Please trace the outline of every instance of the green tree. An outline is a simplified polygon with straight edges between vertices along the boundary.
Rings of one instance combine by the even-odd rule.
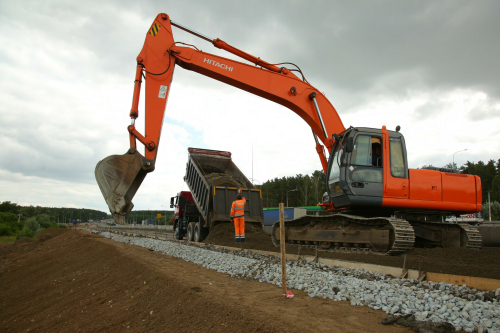
[[[320,201],[325,189],[325,177],[324,172],[320,170],[316,170],[312,174],[308,175],[297,174],[296,176],[276,178],[264,182],[261,187],[264,207],[277,207],[279,203],[286,203],[286,195],[288,191],[288,204],[290,207],[299,206],[311,206],[315,205]],[[296,189],[298,191],[289,191]]]
[[[15,214],[11,212],[0,212],[0,235],[7,236],[12,235],[22,229],[21,224],[18,223],[18,216]]]
[[[432,165],[422,165],[424,166],[417,168],[419,169],[423,169],[436,168]]]
[[[491,201],[493,201],[500,202],[500,173],[493,178],[490,196],[491,196]]]
[[[45,228],[45,229],[57,227],[57,225],[56,225],[48,214],[39,214],[34,217],[36,220],[40,225],[40,227]]]
[[[13,223],[17,224],[18,218],[19,217],[15,214],[11,212],[0,212],[0,223],[5,223],[9,224]]]
[[[458,168],[456,163],[453,163],[451,162],[447,164],[442,168],[453,170],[457,170],[458,172]]]
[[[13,230],[8,225],[0,223],[0,236],[10,236],[14,234]]]
[[[298,186],[298,195],[300,199],[297,205],[298,206],[307,206],[310,200],[312,190],[312,180],[310,176],[309,175],[305,175],[300,181],[299,185]]]
[[[21,210],[21,214],[22,212],[23,217],[29,218],[36,215],[35,212],[36,212],[36,208],[35,207],[31,205],[32,206],[24,207]]]
[[[14,214],[18,214],[20,210],[20,208],[16,203],[12,203],[9,201],[5,201],[0,204],[0,212],[9,212]]]
[[[481,182],[483,193],[483,198],[487,198],[487,192],[491,191],[492,187],[492,183],[494,178],[497,174],[497,169],[495,166],[495,161],[491,160],[486,164],[482,160],[477,163],[471,162],[469,161],[463,165],[460,169],[461,173],[466,174],[476,175],[481,178]]]
[[[311,202],[307,205],[316,205],[320,202],[321,202],[323,194],[325,191],[325,187],[326,177],[323,171],[319,170],[318,170],[314,172],[313,172],[312,176],[313,190]]]
[[[37,221],[36,217],[32,217],[28,219],[25,224],[25,228],[27,228],[33,232],[33,235],[38,229],[38,227],[39,225]]]
[[[18,232],[16,236],[16,240],[22,237],[29,237],[29,238],[33,237],[34,233],[31,229],[25,226],[20,232]]]
[[[491,205],[491,220],[494,221],[500,221],[500,203],[492,200]],[[490,204],[487,203],[483,204],[482,209],[483,217],[484,221],[489,221],[489,205]]]

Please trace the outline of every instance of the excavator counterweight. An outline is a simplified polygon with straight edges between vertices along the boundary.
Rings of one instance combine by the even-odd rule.
[[[111,155],[102,160],[96,165],[95,172],[95,176],[98,184],[113,217],[118,224],[124,224],[126,215],[132,210],[133,206],[132,199],[140,186],[146,175],[155,169],[153,163],[145,158],[132,147],[125,155]]]

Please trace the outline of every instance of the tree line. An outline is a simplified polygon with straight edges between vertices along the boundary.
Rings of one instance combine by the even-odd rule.
[[[276,178],[264,182],[261,187],[262,193],[263,206],[267,208],[276,207],[281,203],[285,203],[285,205],[290,207],[313,206],[317,205],[320,202],[325,191],[325,174],[321,171],[318,170],[309,175],[298,174],[295,176]]]
[[[17,215],[20,220],[26,220],[35,216],[44,214],[48,216],[53,223],[70,223],[77,220],[83,221],[105,219],[108,214],[98,210],[83,208],[57,208],[53,207],[29,206],[21,206],[9,201],[5,201],[0,204],[0,212],[9,212]]]
[[[55,213],[48,208],[38,206],[36,207],[31,206],[27,207],[19,206],[15,203],[11,203],[10,201],[5,201],[0,204],[0,236],[16,236],[16,240],[22,237],[32,237],[45,229],[59,227],[55,219]]]

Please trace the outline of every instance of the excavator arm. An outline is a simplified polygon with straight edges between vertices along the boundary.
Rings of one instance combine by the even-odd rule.
[[[276,66],[231,46],[219,39],[211,39],[172,22],[166,14],[159,14],[148,31],[143,48],[138,57],[132,107],[130,114],[132,122],[128,128],[130,139],[130,149],[126,154],[110,156],[99,162],[95,171],[97,182],[115,220],[120,223],[133,207],[132,199],[147,173],[154,170],[165,109],[169,94],[174,70],[176,65],[220,81],[285,106],[297,114],[311,127],[322,166],[326,173],[327,161],[324,147],[331,151],[333,144],[332,135],[346,130],[335,109],[324,95],[306,81],[298,78],[290,69]],[[174,40],[172,32],[172,24],[211,42],[217,47],[223,49],[255,64],[251,65],[203,52],[193,47],[180,46]],[[146,81],[145,94],[145,132],[143,136],[135,127],[135,120],[139,115],[138,105],[143,77]],[[137,150],[136,143],[138,139],[145,147],[144,157]]]

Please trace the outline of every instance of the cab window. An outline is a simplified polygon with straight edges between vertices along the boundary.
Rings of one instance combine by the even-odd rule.
[[[403,152],[402,144],[400,139],[396,138],[390,138],[389,142],[390,144],[390,163],[391,173],[393,177],[400,178],[405,178],[405,166]]]
[[[352,181],[382,183],[382,150],[381,139],[380,137],[365,135],[358,135],[355,140],[354,148],[351,155],[349,171],[349,176]]]
[[[340,175],[343,153],[344,151],[342,146],[344,142],[340,142],[335,146],[335,150],[331,157],[332,161],[330,161],[331,165],[330,170],[328,181],[329,192],[332,197],[343,195],[344,193],[340,186]]]

